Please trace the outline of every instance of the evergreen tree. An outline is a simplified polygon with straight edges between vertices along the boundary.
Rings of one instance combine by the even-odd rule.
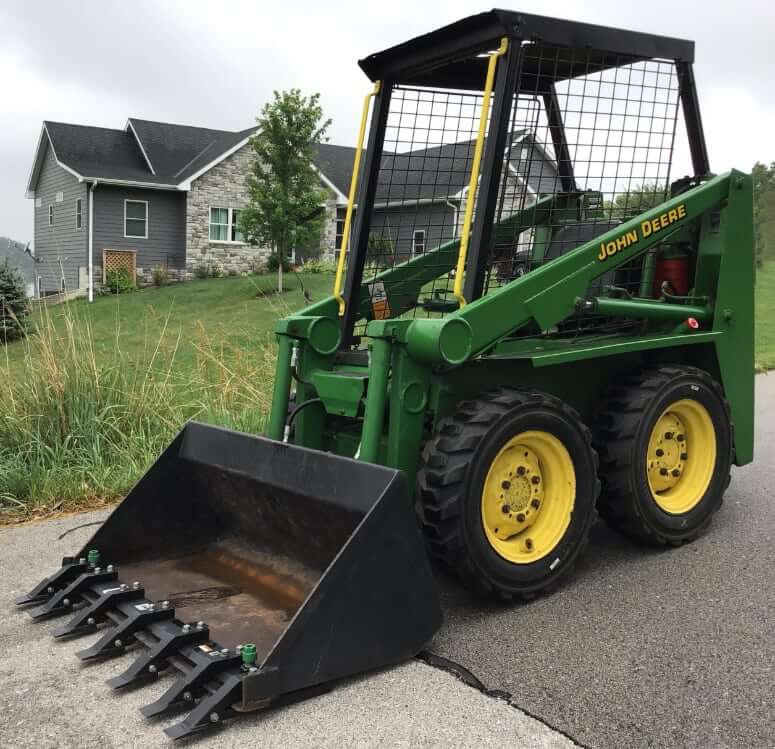
[[[17,270],[10,265],[7,259],[0,261],[0,342],[2,343],[22,337],[26,334],[29,308],[25,290],[24,282]]]

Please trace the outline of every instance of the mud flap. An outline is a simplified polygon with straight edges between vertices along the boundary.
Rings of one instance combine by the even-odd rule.
[[[142,711],[149,718],[186,707],[191,712],[166,733],[178,739],[244,712],[320,693],[340,678],[394,664],[417,654],[442,624],[438,596],[404,476],[399,471],[191,421],[77,555],[65,558],[61,569],[18,600],[38,620],[71,612],[72,620],[54,632],[59,638],[99,632],[99,640],[78,655],[84,659],[109,657],[139,643],[146,649],[126,672],[110,681],[115,689],[153,681],[160,672],[172,666],[182,673],[165,694]]]

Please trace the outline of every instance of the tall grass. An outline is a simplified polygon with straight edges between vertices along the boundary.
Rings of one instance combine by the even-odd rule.
[[[55,506],[73,507],[122,497],[189,418],[259,433],[269,407],[275,357],[271,339],[260,341],[243,350],[224,342],[227,336],[211,336],[200,326],[195,337],[196,360],[194,369],[177,366],[178,337],[169,331],[166,319],[147,319],[142,354],[131,357],[121,352],[121,323],[117,317],[114,346],[98,354],[90,325],[71,308],[57,325],[45,310],[34,335],[14,345],[26,347],[23,366],[13,365],[0,351],[0,376],[4,385],[0,390],[0,513],[28,513]]]

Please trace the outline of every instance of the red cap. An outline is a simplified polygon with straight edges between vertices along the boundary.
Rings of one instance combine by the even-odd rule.
[[[692,317],[688,317],[690,318],[687,318],[686,323],[689,328],[693,330],[697,330],[699,327],[699,323],[696,318]]]

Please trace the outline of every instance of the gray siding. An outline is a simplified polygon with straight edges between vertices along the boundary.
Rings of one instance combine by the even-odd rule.
[[[99,185],[95,194],[94,264],[101,269],[103,249],[133,250],[137,253],[136,260],[138,270],[148,270],[158,266],[174,269],[184,269],[186,260],[186,193]],[[148,201],[148,238],[124,238],[124,203],[126,199]]]
[[[391,241],[396,256],[403,260],[412,255],[414,231],[419,230],[425,231],[425,252],[434,249],[442,243],[455,237],[455,212],[452,207],[442,202],[414,207],[408,206],[386,209],[376,208],[372,220],[371,233]]]
[[[41,278],[43,291],[56,292],[60,291],[63,272],[67,290],[78,289],[79,267],[87,266],[88,223],[87,186],[57,164],[50,146],[46,143],[46,155],[35,190],[34,219],[34,249],[36,260],[36,272]],[[76,201],[79,197],[82,201],[82,229],[76,230]],[[49,205],[54,207],[54,226],[49,226]],[[57,203],[56,196],[59,192],[63,193],[63,200]],[[37,198],[41,204],[37,207]]]

